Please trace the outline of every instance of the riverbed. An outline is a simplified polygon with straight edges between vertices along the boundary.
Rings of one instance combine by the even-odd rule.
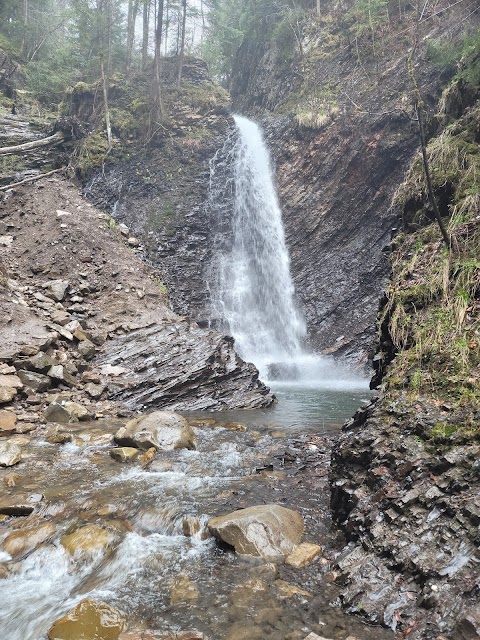
[[[107,602],[127,614],[129,629],[198,630],[211,640],[303,640],[311,631],[327,638],[390,638],[394,635],[380,628],[365,628],[361,622],[342,613],[338,606],[339,590],[335,583],[334,562],[345,544],[330,522],[327,474],[330,446],[342,423],[368,396],[368,390],[353,385],[330,389],[279,383],[273,386],[279,402],[269,410],[185,414],[196,433],[197,449],[159,453],[146,469],[140,463],[122,464],[111,459],[112,435],[124,421],[118,419],[68,425],[73,440],[64,444],[50,444],[44,438],[22,436],[26,455],[16,470],[16,486],[8,490],[15,497],[33,496],[37,507],[28,517],[6,518],[0,525],[0,540],[15,528],[32,529],[47,521],[53,524],[53,534],[38,547],[13,559],[0,551],[0,627],[5,640],[43,640],[53,622],[87,596]],[[306,569],[246,561],[206,536],[205,522],[211,517],[256,504],[277,503],[301,512],[305,522],[305,539],[323,547],[320,557]],[[71,557],[59,541],[67,534],[86,525],[104,526],[111,533],[112,543],[94,554]]]

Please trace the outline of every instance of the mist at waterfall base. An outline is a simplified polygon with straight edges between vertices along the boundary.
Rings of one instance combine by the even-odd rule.
[[[211,288],[215,314],[222,319],[225,331],[234,337],[237,351],[246,361],[253,362],[259,370],[261,378],[287,401],[289,388],[296,394],[301,389],[340,391],[366,391],[368,380],[336,364],[333,359],[313,354],[306,349],[306,324],[295,302],[295,294],[281,213],[275,186],[269,153],[260,128],[256,123],[242,116],[234,115],[236,130],[227,140],[223,152],[224,163],[232,166],[231,189],[233,212],[231,216],[231,245],[220,251]],[[211,189],[215,194],[216,166],[215,159],[212,164]]]

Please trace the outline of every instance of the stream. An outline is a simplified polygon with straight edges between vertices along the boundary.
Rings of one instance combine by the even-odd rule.
[[[26,530],[48,520],[55,528],[51,538],[31,553],[13,559],[0,552],[0,626],[4,640],[43,640],[53,622],[87,596],[110,603],[127,614],[130,629],[150,628],[176,631],[195,628],[212,640],[261,639],[302,640],[312,631],[327,637],[388,638],[392,635],[383,629],[369,629],[331,605],[339,597],[330,565],[342,548],[342,541],[331,527],[328,504],[327,467],[330,443],[340,424],[369,393],[351,381],[334,390],[283,384],[275,385],[279,402],[273,410],[185,414],[197,436],[197,449],[160,453],[146,470],[137,463],[123,465],[110,459],[111,437],[122,420],[68,425],[74,441],[60,446],[39,439],[31,440],[26,459],[18,468],[16,493],[37,495],[40,505],[32,515],[17,519],[14,526]],[[306,523],[306,540],[322,545],[322,556],[305,569],[248,562],[204,535],[208,518],[250,505],[274,502],[300,511]],[[90,555],[71,557],[60,543],[63,536],[85,525],[100,525],[112,533],[112,544]]]

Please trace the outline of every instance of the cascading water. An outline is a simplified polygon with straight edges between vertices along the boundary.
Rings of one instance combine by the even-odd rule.
[[[273,179],[269,154],[258,125],[244,117],[234,116],[237,129],[237,136],[227,155],[233,167],[233,193],[232,244],[227,251],[221,251],[216,266],[216,281],[213,287],[213,298],[216,309],[227,325],[227,330],[235,337],[237,349],[244,359],[254,362],[265,376],[269,366],[285,366],[297,360],[302,354],[302,345],[306,332],[305,324],[295,304],[294,291],[280,208]]]
[[[235,337],[236,347],[241,356],[257,366],[263,379],[297,383],[306,386],[326,388],[365,387],[367,382],[336,366],[332,360],[308,352],[305,348],[306,326],[296,305],[281,212],[276,192],[268,149],[258,125],[245,117],[235,115],[236,129],[211,163],[210,206],[217,216],[217,231],[215,239],[215,259],[210,285],[214,315],[219,319],[223,330]]]

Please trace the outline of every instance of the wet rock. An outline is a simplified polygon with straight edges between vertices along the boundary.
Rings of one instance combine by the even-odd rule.
[[[48,640],[98,640],[118,640],[120,633],[126,629],[126,616],[121,612],[105,603],[88,598],[82,601],[73,609],[54,623],[48,633]]]
[[[0,498],[0,514],[10,516],[15,516],[17,517],[30,515],[34,510],[35,504],[26,500],[19,498]]]
[[[143,469],[149,466],[152,462],[156,456],[157,450],[155,447],[150,447],[152,448],[147,449],[147,451],[139,456],[139,461]]]
[[[320,636],[313,632],[307,635],[304,640],[331,640],[331,639]]]
[[[8,442],[0,442],[0,467],[9,467],[13,466],[18,463],[21,459],[21,449],[18,445]]]
[[[303,568],[311,564],[315,559],[319,557],[322,551],[321,547],[315,544],[305,542],[299,545],[286,559],[286,563],[296,568]]]
[[[110,531],[96,525],[87,525],[60,539],[62,545],[73,557],[88,558],[103,552],[107,548],[114,542],[116,535]]]
[[[139,454],[139,450],[135,448],[129,447],[120,447],[111,449],[109,453],[112,458],[117,461],[123,463],[130,462],[136,459]]]
[[[30,390],[36,392],[43,392],[49,389],[51,385],[51,381],[49,377],[42,374],[31,371],[24,370],[20,370],[16,373],[21,380],[26,390]]]
[[[72,441],[73,437],[71,433],[66,431],[61,427],[57,424],[50,424],[45,435],[45,440],[52,444],[65,444]]]
[[[188,576],[177,576],[172,585],[170,593],[170,602],[172,606],[181,602],[186,602],[198,599],[199,595],[198,587],[190,582]]]
[[[69,282],[62,280],[54,280],[49,282],[44,286],[46,295],[58,302],[60,302],[65,298],[66,292],[69,286]]]
[[[274,397],[258,378],[258,372],[252,364],[246,363],[235,353],[232,339],[209,330],[202,329],[194,323],[184,319],[136,330],[118,339],[110,345],[107,353],[99,359],[99,364],[126,367],[133,374],[125,379],[129,384],[111,392],[111,397],[124,401],[129,408],[146,407],[160,407],[174,410],[254,408],[270,406],[274,401]]]
[[[173,412],[158,411],[147,415],[131,420],[115,434],[114,438],[117,443],[124,446],[131,446],[146,450],[152,447],[161,451],[166,451],[184,448],[191,449],[195,448],[195,436],[193,430],[185,419],[180,415]]]
[[[53,536],[55,532],[55,528],[53,524],[46,522],[36,527],[15,531],[8,535],[4,540],[3,545],[3,549],[13,557],[21,556],[32,551]]]
[[[312,594],[302,589],[283,580],[275,580],[274,585],[280,598],[290,598],[298,595],[299,596],[307,598],[313,598]]]
[[[208,522],[208,527],[212,534],[226,543],[234,547],[237,554],[256,556],[269,560],[280,560],[291,554],[302,538],[304,527],[303,520],[299,513],[274,504],[251,507],[237,511],[227,515],[214,518]]]
[[[0,410],[0,435],[7,433],[13,432],[15,429],[17,418],[16,414],[14,412],[6,410]]]

